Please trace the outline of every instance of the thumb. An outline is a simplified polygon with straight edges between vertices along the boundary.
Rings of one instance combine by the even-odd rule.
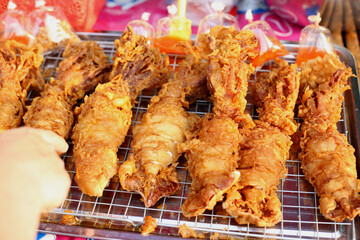
[[[46,143],[53,147],[55,151],[59,154],[64,153],[67,151],[69,146],[68,145],[66,141],[61,137],[55,133],[49,130],[35,129],[31,128],[30,131],[36,133],[41,136]]]

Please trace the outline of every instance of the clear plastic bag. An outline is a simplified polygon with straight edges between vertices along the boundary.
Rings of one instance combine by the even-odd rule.
[[[9,2],[8,7],[0,17],[0,39],[3,40],[15,40],[15,41],[23,43],[27,45],[31,41],[33,37],[26,31],[25,24],[27,20],[25,17],[26,15],[23,11],[19,10],[14,2],[10,1]]]
[[[253,32],[259,42],[259,55],[253,59],[251,61],[254,67],[258,67],[268,61],[277,57],[288,55],[289,53],[276,36],[274,32],[271,28],[269,24],[264,21],[258,21],[252,22],[252,16],[251,11],[246,12],[246,17],[249,22],[243,29],[247,29]]]
[[[213,13],[206,16],[201,20],[199,26],[198,30],[197,35],[198,36],[205,33],[209,33],[210,29],[216,26],[221,25],[225,26],[226,27],[235,27],[233,28],[239,32],[240,28],[237,21],[235,17],[229,14],[225,13],[223,13],[225,6],[222,2],[214,2],[210,5],[216,13]]]
[[[191,21],[183,17],[178,17],[180,16],[174,15],[177,13],[177,9],[175,5],[168,6],[169,17],[165,17],[158,20],[156,33],[155,46],[159,48],[163,52],[177,54],[184,54],[184,53],[181,47],[177,45],[179,42],[186,41],[190,42],[191,34]]]
[[[56,48],[63,47],[70,41],[80,41],[79,37],[74,32],[66,17],[63,13],[59,7],[53,6],[49,7],[45,6],[45,2],[41,0],[37,0],[36,3],[36,9],[31,12],[27,18],[28,20],[26,26],[27,31],[31,34],[34,38],[31,44],[40,44],[43,48],[43,52],[47,51],[52,50]]]
[[[141,17],[141,20],[136,20],[130,21],[127,25],[127,26],[131,26],[135,34],[143,36],[148,39],[148,42],[150,46],[153,46],[154,44],[154,38],[155,32],[154,28],[151,24],[147,22],[150,16],[150,13],[146,12],[144,12]]]
[[[301,32],[299,45],[299,49],[297,58],[296,63],[299,64],[308,60],[315,58],[319,56],[322,57],[328,54],[335,54],[333,44],[332,36],[330,30],[322,26],[319,26],[319,23],[321,20],[319,13],[318,15],[313,15],[309,17],[309,21],[313,23],[303,28]]]

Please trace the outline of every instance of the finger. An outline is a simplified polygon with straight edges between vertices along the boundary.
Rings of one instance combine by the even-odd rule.
[[[42,198],[41,200],[43,204],[42,207],[41,211],[44,212],[48,212],[57,207],[61,205],[66,198],[71,184],[70,177],[68,173],[64,171],[60,171],[55,173],[48,177],[46,182],[43,184],[42,191]]]
[[[64,139],[55,133],[49,130],[35,129],[32,128],[30,131],[39,134],[46,142],[46,143],[53,147],[56,152],[59,153],[65,153],[68,149],[69,146],[68,145]]]

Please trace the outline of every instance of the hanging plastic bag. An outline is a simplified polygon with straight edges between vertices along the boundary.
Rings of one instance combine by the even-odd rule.
[[[299,64],[308,60],[315,58],[319,56],[322,57],[328,54],[335,54],[334,48],[333,46],[333,42],[330,30],[322,26],[319,26],[319,22],[322,20],[319,13],[316,15],[309,16],[309,20],[311,24],[303,28],[301,32],[299,45],[299,49],[297,58],[296,63]]]
[[[45,1],[41,0],[37,0],[35,3],[37,8],[29,14],[28,18],[27,31],[33,36],[35,36],[34,40],[31,44],[40,44],[43,48],[44,52],[55,49],[61,47],[65,47],[69,41],[80,41],[79,37],[75,33],[60,8],[55,6],[45,6]]]
[[[154,42],[154,36],[155,32],[154,28],[151,24],[147,22],[150,16],[150,13],[146,12],[144,12],[141,17],[141,20],[136,20],[130,21],[127,25],[127,26],[131,26],[135,34],[143,36],[148,39],[148,42],[150,46],[153,46]]]
[[[234,27],[235,30],[238,31],[240,30],[238,23],[235,17],[229,14],[225,13],[223,13],[225,6],[222,2],[213,2],[211,5],[212,9],[216,12],[208,15],[203,18],[200,22],[197,34],[197,38],[198,37],[202,34],[207,33],[209,33],[211,28],[216,27],[214,26],[222,25],[226,27]]]
[[[252,14],[250,9],[246,13],[246,19],[250,22],[242,29],[247,29],[253,32],[255,36],[259,42],[259,55],[251,61],[254,67],[258,67],[268,61],[277,57],[288,55],[289,53],[282,44],[276,36],[269,24],[264,21],[257,21],[253,22]]]
[[[25,26],[26,20],[25,18],[26,14],[22,11],[18,9],[17,10],[17,6],[13,1],[9,1],[7,10],[0,16],[0,39],[3,40],[13,40],[26,44],[27,46],[33,37],[26,30]]]
[[[163,52],[175,54],[184,54],[184,53],[181,47],[177,46],[178,42],[186,41],[190,42],[191,34],[191,21],[185,18],[186,17],[181,17],[176,15],[177,9],[175,5],[168,6],[169,17],[165,17],[158,20],[156,33],[155,46],[159,48]]]

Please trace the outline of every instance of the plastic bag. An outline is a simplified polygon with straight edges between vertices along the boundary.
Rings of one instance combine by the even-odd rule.
[[[177,46],[178,43],[184,41],[190,41],[191,33],[191,21],[183,17],[178,17],[180,16],[174,15],[177,13],[177,9],[175,5],[171,5],[168,7],[169,17],[165,17],[158,20],[157,29],[156,33],[155,46],[159,48],[163,52],[177,54],[184,54],[184,53],[181,47]]]
[[[268,61],[277,57],[288,55],[289,53],[282,44],[276,36],[269,24],[264,21],[258,21],[252,22],[252,17],[251,10],[248,10],[246,18],[248,19],[249,23],[242,29],[248,29],[254,33],[259,42],[259,55],[253,59],[251,61],[254,67],[257,67]]]
[[[25,18],[26,14],[22,11],[18,9],[17,10],[17,6],[14,2],[10,1],[9,0],[8,8],[1,14],[0,19],[1,22],[0,27],[0,39],[3,40],[14,40],[23,43],[27,45],[31,40],[32,36],[27,32],[25,26],[26,20]]]
[[[29,33],[33,36],[35,36],[33,41],[30,43],[35,44],[40,44],[43,48],[43,52],[47,51],[52,50],[56,48],[63,47],[70,41],[80,41],[79,37],[75,33],[60,8],[56,7],[51,7],[45,6],[45,2],[41,0],[37,0],[36,3],[36,9],[29,14],[27,23],[26,28]]]
[[[144,37],[148,39],[148,42],[150,46],[153,46],[154,42],[154,37],[155,31],[153,26],[147,22],[150,16],[150,13],[146,12],[144,12],[141,17],[141,20],[136,20],[130,21],[127,25],[127,26],[131,26],[135,34],[144,36]]]
[[[328,54],[335,54],[332,37],[330,30],[322,26],[319,26],[319,22],[321,21],[320,14],[316,14],[318,15],[313,15],[309,17],[309,21],[313,23],[303,28],[301,32],[299,45],[299,49],[297,58],[296,63],[299,64],[306,61],[317,57],[318,56],[322,57]]]
[[[187,18],[191,19],[193,27],[194,26],[200,26],[200,21],[205,17],[210,14],[216,13],[217,11],[213,9],[212,5],[217,2],[217,3],[222,2],[220,3],[224,5],[224,10],[223,8],[222,12],[227,13],[232,9],[235,7],[237,1],[235,0],[201,0],[203,1],[195,0],[187,0],[187,9],[188,9],[186,14]],[[178,1],[173,1],[176,5]]]
[[[235,17],[229,14],[225,13],[223,13],[225,6],[222,2],[213,2],[211,6],[215,12],[208,15],[203,18],[200,22],[197,34],[197,36],[199,36],[204,33],[208,33],[210,30],[212,28],[219,25],[222,25],[226,27],[234,27],[238,32],[240,29],[238,23]]]

